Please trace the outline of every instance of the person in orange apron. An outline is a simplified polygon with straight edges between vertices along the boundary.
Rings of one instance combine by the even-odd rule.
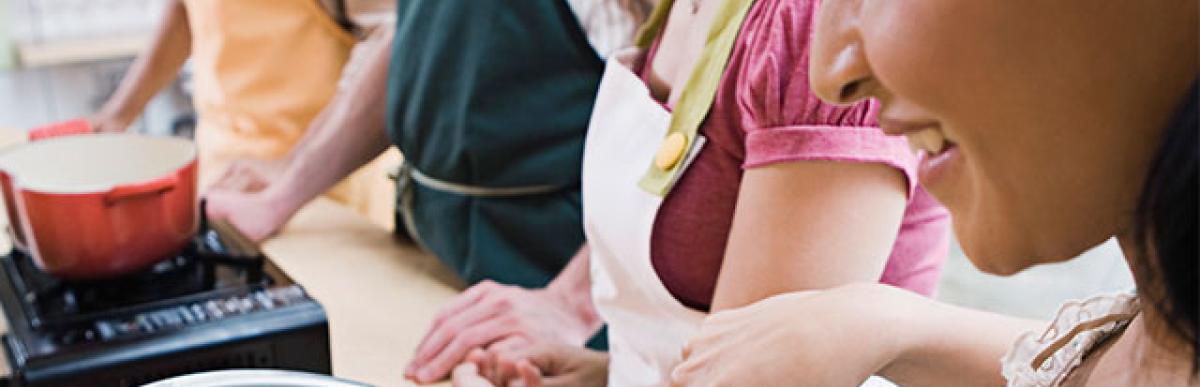
[[[358,28],[349,19],[345,1],[291,0],[177,0],[168,5],[164,20],[150,49],[135,62],[116,93],[90,121],[96,130],[107,132],[124,131],[139,114],[151,97],[172,80],[184,62],[190,57],[194,76],[193,102],[198,116],[196,138],[199,151],[201,187],[215,182],[235,160],[246,159],[265,161],[284,159],[335,96],[344,69],[358,40],[354,33]],[[381,161],[364,168],[327,192],[330,197],[369,216],[373,212],[390,213],[392,188]]]

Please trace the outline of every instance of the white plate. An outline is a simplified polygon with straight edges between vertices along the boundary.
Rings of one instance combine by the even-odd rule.
[[[211,371],[175,377],[148,384],[147,387],[189,387],[212,386],[242,387],[259,386],[296,387],[307,386],[350,387],[361,387],[369,385],[339,379],[325,375],[294,371],[257,369],[238,369],[232,370]]]

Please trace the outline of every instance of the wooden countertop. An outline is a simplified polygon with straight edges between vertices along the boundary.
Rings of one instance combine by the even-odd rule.
[[[404,385],[403,370],[427,329],[429,322],[442,305],[456,294],[461,286],[451,271],[433,257],[410,244],[398,241],[391,233],[327,199],[318,199],[301,211],[280,235],[265,244],[265,252],[325,307],[330,323],[334,376],[382,386]]]
[[[445,301],[453,297],[461,286],[451,272],[430,255],[409,244],[399,241],[389,232],[341,206],[323,198],[315,201],[300,211],[280,235],[264,244],[265,253],[270,257],[324,306],[330,323],[334,375],[341,378],[382,386],[409,385],[403,378],[403,370],[423,336],[432,317]],[[6,361],[0,361],[0,374],[9,375]],[[0,323],[0,333],[8,328]]]

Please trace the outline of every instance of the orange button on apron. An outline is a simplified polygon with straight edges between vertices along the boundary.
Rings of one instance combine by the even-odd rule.
[[[655,157],[655,166],[660,169],[666,171],[676,166],[686,152],[687,146],[687,138],[682,132],[674,132],[667,136],[658,151]]]

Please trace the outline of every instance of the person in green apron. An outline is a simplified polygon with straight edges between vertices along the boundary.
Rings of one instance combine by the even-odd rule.
[[[607,349],[606,332],[588,296],[590,285],[586,275],[560,275],[565,272],[587,272],[587,260],[571,258],[583,254],[580,177],[584,137],[603,66],[600,56],[630,44],[640,22],[649,16],[653,0],[568,0],[548,2],[478,1],[466,7],[454,1],[402,9],[399,26],[412,19],[411,31],[398,27],[396,36],[409,35],[397,47],[436,47],[437,55],[396,56],[389,82],[389,133],[410,162],[400,174],[401,209],[396,224],[405,225],[411,237],[438,255],[472,283],[487,278],[445,306],[404,372],[407,377],[422,384],[442,379],[474,348],[514,349],[545,341]],[[464,24],[453,33],[422,33],[429,24]],[[424,95],[426,100],[404,100],[409,95]],[[456,53],[464,59],[446,61]]]
[[[624,4],[631,0],[514,2],[499,0],[413,0],[399,3],[391,53],[376,55],[357,83],[348,87],[356,104],[331,113],[330,122],[343,122],[342,129],[310,134],[315,137],[275,180],[258,192],[224,192],[208,195],[210,209],[218,207],[228,220],[250,235],[265,238],[326,187],[394,144],[404,153],[406,164],[398,173],[397,231],[436,255],[468,284],[477,284],[448,306],[435,329],[456,345],[428,347],[426,358],[448,366],[427,376],[428,380],[440,379],[474,347],[522,345],[514,336],[535,337],[507,327],[517,325],[533,330],[551,327],[570,332],[555,339],[579,345],[589,340],[600,325],[599,318],[574,312],[593,308],[561,301],[557,288],[587,289],[588,283],[548,285],[583,245],[580,181],[583,141],[603,66],[604,41],[616,45],[631,41],[637,18],[595,4]],[[506,324],[497,315],[524,319],[521,324]],[[602,330],[590,347],[604,349]],[[496,328],[487,332],[463,334],[465,330]],[[415,379],[417,366],[409,366],[408,376]],[[480,306],[496,312],[480,317]]]
[[[388,86],[387,132],[407,161],[401,174],[400,225],[416,241],[434,253],[471,284],[488,279],[503,283],[532,287],[546,285],[582,244],[579,179],[583,139],[602,65],[579,26],[570,22],[571,12],[563,2],[473,1],[468,5],[460,1],[415,1],[400,5]],[[430,25],[454,25],[451,32]]]

